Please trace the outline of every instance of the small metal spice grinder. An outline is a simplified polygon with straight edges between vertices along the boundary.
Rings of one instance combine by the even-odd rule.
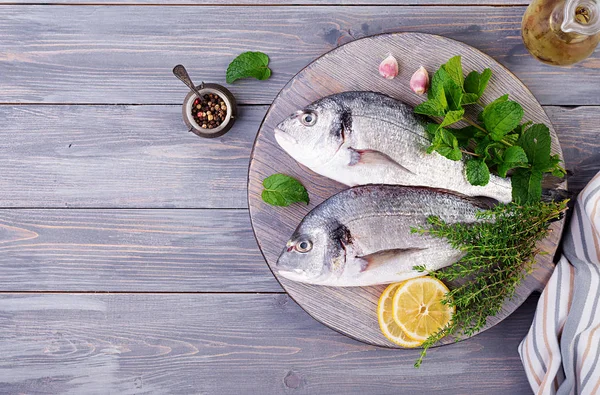
[[[235,99],[231,92],[226,88],[218,84],[210,83],[202,83],[196,87],[201,95],[212,93],[218,95],[223,101],[227,107],[225,120],[217,127],[212,129],[202,128],[192,116],[192,107],[197,96],[195,92],[190,91],[184,100],[182,108],[183,119],[190,131],[201,137],[209,138],[213,138],[221,136],[228,132],[235,122],[237,115],[237,107]]]

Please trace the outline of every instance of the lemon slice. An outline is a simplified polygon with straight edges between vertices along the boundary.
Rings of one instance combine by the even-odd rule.
[[[411,279],[401,283],[394,294],[392,303],[393,309],[393,318],[395,322],[405,333],[410,339],[422,342],[426,340],[429,336],[434,334],[447,325],[450,321],[454,312],[454,307],[442,304],[441,301],[445,295],[449,290],[440,280],[430,277],[425,276]]]
[[[393,309],[392,307],[393,297],[397,288],[403,283],[396,283],[390,285],[384,290],[379,299],[377,311],[378,319],[380,328],[385,337],[392,342],[403,347],[412,348],[418,346],[423,342],[411,340],[395,322],[393,316]]]

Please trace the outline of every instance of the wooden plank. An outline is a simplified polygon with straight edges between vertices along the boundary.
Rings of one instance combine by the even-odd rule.
[[[182,120],[179,106],[99,106],[7,105],[0,107],[0,119],[4,120],[0,133],[0,207],[120,207],[143,208],[157,207],[170,208],[246,208],[247,169],[253,140],[266,111],[267,107],[242,107],[238,122],[229,133],[218,139],[201,139],[186,131]],[[596,125],[600,125],[600,107],[582,107],[574,109],[546,107],[563,147],[567,168],[575,174],[569,178],[569,188],[577,193],[600,168],[600,134]]]
[[[0,102],[87,103],[111,103],[179,104],[183,99],[187,89],[171,75],[171,68],[178,63],[186,65],[195,79],[223,83],[228,63],[239,53],[248,50],[260,50],[270,55],[273,75],[269,81],[242,81],[230,87],[241,103],[268,104],[287,81],[312,60],[342,43],[372,34],[397,31],[415,31],[439,34],[465,42],[493,56],[524,81],[542,104],[600,104],[600,94],[596,87],[600,85],[600,51],[575,68],[559,68],[543,65],[527,54],[520,35],[521,19],[526,7],[435,6],[427,7],[393,6],[357,6],[353,7],[283,6],[261,9],[253,7],[233,7],[39,6],[7,5],[2,7],[0,43],[3,50],[0,54]]]
[[[256,245],[246,210],[54,210],[0,210],[0,288],[4,291],[92,291],[107,292],[120,291],[149,292],[282,292],[281,288],[268,268]]]
[[[546,107],[545,110],[551,119],[554,127],[558,133],[565,160],[566,167],[569,171],[568,181],[569,191],[578,192],[600,171],[600,107],[579,107],[575,108],[555,107]]]
[[[430,351],[423,366],[417,370],[412,365],[419,351],[386,349],[363,344],[343,336],[319,324],[304,312],[286,295],[67,295],[5,295],[0,296],[0,388],[1,393],[164,393],[239,394],[241,388],[244,394],[280,394],[284,393],[313,394],[415,393],[524,394],[531,393],[516,349],[529,328],[537,299],[532,298],[510,318],[489,331],[463,342]]]
[[[4,121],[0,133],[0,207],[153,207],[232,208],[247,207],[246,178],[251,146],[266,108],[241,108],[238,121],[229,133],[217,139],[203,139],[188,132],[183,122],[180,106],[0,106],[0,116]]]

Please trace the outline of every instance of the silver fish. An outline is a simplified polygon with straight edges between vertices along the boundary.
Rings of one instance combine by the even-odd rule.
[[[304,218],[287,243],[275,266],[279,274],[288,279],[305,283],[334,286],[364,286],[397,282],[425,274],[412,269],[416,265],[425,265],[428,270],[435,270],[453,264],[463,256],[462,252],[453,248],[445,240],[430,236],[411,233],[411,228],[427,226],[427,217],[435,215],[449,223],[472,223],[477,221],[476,212],[490,207],[486,202],[473,198],[430,188],[408,187],[389,185],[368,185],[350,188],[331,197],[316,207]]]
[[[424,127],[424,120],[414,115],[412,107],[385,95],[372,92],[345,92],[320,99],[282,121],[275,129],[275,137],[279,145],[297,161],[319,174],[350,186],[370,184],[391,184],[413,186],[423,186],[446,189],[470,196],[488,196],[505,203],[512,201],[512,190],[510,180],[491,175],[489,184],[485,186],[472,186],[466,178],[464,161],[450,161],[437,153],[427,154],[426,149],[430,142]]]

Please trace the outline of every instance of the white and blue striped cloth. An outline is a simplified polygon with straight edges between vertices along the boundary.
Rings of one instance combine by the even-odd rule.
[[[570,225],[565,231],[563,243],[563,255],[539,300],[532,326],[519,347],[519,352],[530,384],[535,394],[600,394],[600,172],[580,194],[575,205]]]

